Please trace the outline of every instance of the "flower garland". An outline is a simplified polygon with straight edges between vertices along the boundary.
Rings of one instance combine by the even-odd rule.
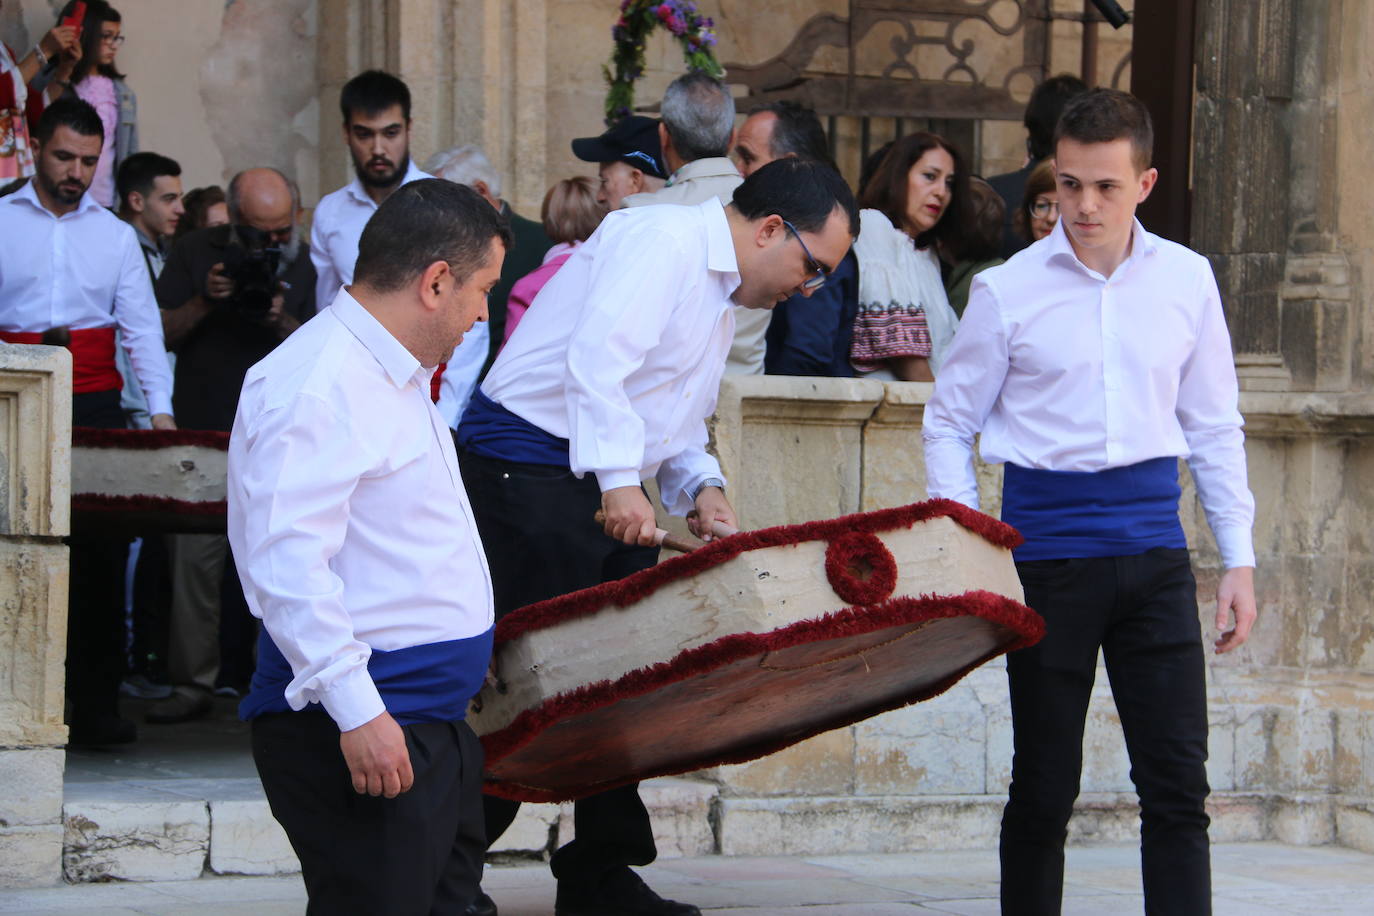
[[[659,26],[666,27],[682,45],[688,71],[703,71],[714,78],[722,78],[725,72],[716,59],[712,48],[716,42],[712,19],[699,13],[696,3],[687,0],[622,0],[620,18],[611,30],[615,48],[609,65],[603,67],[603,74],[609,86],[605,102],[606,124],[610,127],[633,112],[634,83],[643,73],[645,65],[645,43],[648,35]]]

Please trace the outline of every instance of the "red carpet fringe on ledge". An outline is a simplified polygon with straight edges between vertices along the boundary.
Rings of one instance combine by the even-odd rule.
[[[107,429],[75,427],[73,431],[73,446],[81,448],[117,448],[127,450],[151,450],[170,447],[198,446],[226,451],[229,443],[230,433],[215,431],[191,430],[165,430]]]
[[[831,540],[854,532],[871,533],[906,527],[937,517],[947,517],[993,544],[1010,549],[1023,543],[1020,534],[1012,527],[954,501],[937,499],[895,508],[824,520],[749,531],[713,541],[690,553],[667,560],[627,578],[536,603],[509,614],[497,624],[495,638],[497,645],[528,632],[590,614],[609,604],[626,607],[673,581],[690,577],[750,550],[818,540]]]

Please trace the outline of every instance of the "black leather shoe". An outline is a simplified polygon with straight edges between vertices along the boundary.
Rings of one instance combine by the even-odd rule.
[[[646,885],[640,876],[627,867],[612,872],[604,878],[593,894],[578,894],[570,887],[566,889],[561,881],[555,907],[555,916],[700,916],[699,907],[663,898]]]
[[[472,903],[467,906],[463,912],[463,916],[498,916],[498,912],[497,907],[492,898],[484,893],[479,893],[477,899]]]

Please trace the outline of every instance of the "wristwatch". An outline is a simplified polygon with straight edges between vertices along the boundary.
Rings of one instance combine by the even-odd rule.
[[[717,487],[723,491],[725,486],[724,481],[718,478],[711,477],[706,479],[696,488],[692,494],[692,499],[694,503],[703,490],[709,487]]]

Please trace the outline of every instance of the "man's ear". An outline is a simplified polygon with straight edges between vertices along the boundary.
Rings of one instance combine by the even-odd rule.
[[[763,248],[773,243],[778,233],[786,234],[786,229],[782,222],[782,218],[776,214],[770,214],[759,221],[755,239],[757,247]]]
[[[437,260],[429,265],[422,273],[418,285],[419,296],[424,306],[427,311],[437,311],[441,306],[445,298],[450,284],[455,281],[447,261]]]
[[[673,148],[672,140],[664,124],[660,121],[657,128],[660,144],[663,164],[666,168],[668,150]]]
[[[128,194],[126,201],[128,208],[132,213],[139,214],[143,213],[145,209],[146,203],[144,196],[140,193],[135,191]]]
[[[1149,196],[1157,182],[1158,176],[1158,169],[1151,167],[1140,174],[1139,178],[1140,184],[1140,193],[1137,200],[1137,204],[1143,203]]]

